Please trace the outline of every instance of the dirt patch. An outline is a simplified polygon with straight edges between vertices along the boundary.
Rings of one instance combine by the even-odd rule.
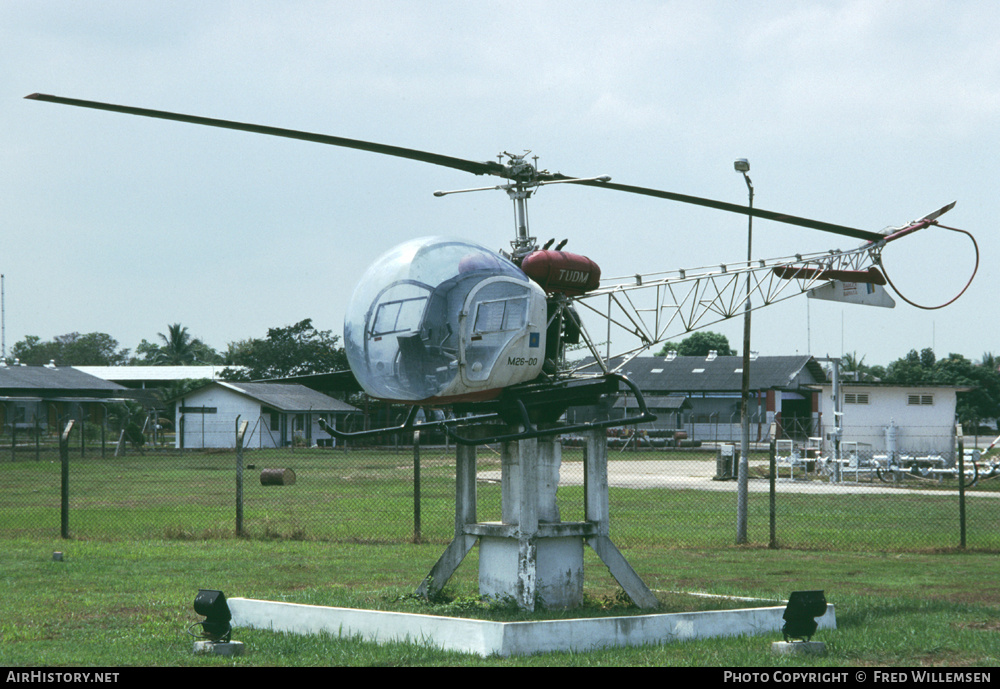
[[[1000,632],[1000,620],[990,620],[988,621],[982,621],[955,623],[951,626],[956,629],[967,629],[977,631]]]

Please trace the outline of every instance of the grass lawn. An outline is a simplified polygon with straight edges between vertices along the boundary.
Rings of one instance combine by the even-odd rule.
[[[250,536],[302,540],[392,542],[411,540],[414,534],[414,477],[412,449],[339,452],[333,450],[248,451],[244,463],[244,530]],[[151,453],[102,458],[95,452],[70,458],[70,534],[79,538],[232,538],[235,531],[235,459],[232,453]],[[790,547],[853,550],[919,550],[956,547],[960,544],[958,500],[956,490],[923,490],[919,494],[843,493],[806,495],[788,490],[790,484],[781,483],[776,501],[777,542]],[[735,492],[706,491],[693,482],[690,488],[610,488],[613,538],[625,547],[719,547],[731,544],[735,528]],[[38,461],[24,457],[15,462],[0,461],[0,482],[8,488],[0,493],[0,537],[59,535],[60,465],[51,456]],[[446,544],[454,529],[454,454],[439,448],[424,448],[421,453],[421,539]],[[1000,479],[970,489],[967,507],[967,547],[1000,551]],[[706,452],[612,452],[609,459],[649,460],[683,469],[710,461]],[[752,544],[769,543],[769,507],[766,493],[752,493],[749,505],[749,534]],[[481,481],[477,487],[478,516],[482,521],[500,519],[500,485]],[[558,495],[563,520],[583,520],[583,488],[563,485]],[[297,475],[295,486],[262,487],[258,473],[266,467],[291,467]],[[484,447],[478,458],[479,471],[499,469],[499,455]],[[566,448],[564,463],[577,462],[583,457],[580,449]]]
[[[333,544],[307,541],[249,540],[108,542],[21,538],[4,541],[0,562],[4,613],[0,621],[0,666],[132,666],[489,665],[618,665],[771,666],[792,662],[770,655],[769,645],[781,635],[673,643],[655,647],[486,659],[409,644],[378,645],[354,639],[291,636],[256,630],[238,630],[233,637],[247,644],[247,654],[237,659],[193,656],[185,628],[200,619],[191,606],[198,588],[219,588],[228,595],[317,604],[455,614],[483,612],[476,600],[476,562],[474,550],[447,588],[445,600],[431,607],[409,596],[442,550],[435,544]],[[1000,663],[1000,581],[996,576],[997,556],[985,553],[852,553],[732,547],[709,549],[631,548],[624,553],[649,586],[671,606],[687,605],[667,591],[692,591],[782,599],[793,590],[820,588],[837,608],[838,629],[819,634],[830,650],[825,659],[795,659],[794,664],[841,666],[943,665],[992,667]],[[588,552],[585,614],[625,614],[637,612],[621,603],[616,584]],[[52,561],[55,549],[66,553],[63,562]],[[523,614],[500,610],[503,619]]]
[[[185,629],[200,619],[191,606],[198,588],[222,589],[227,596],[521,620],[522,612],[483,604],[477,598],[478,552],[473,550],[433,606],[410,595],[443,551],[454,530],[454,454],[428,449],[421,452],[421,542],[413,543],[413,451],[259,451],[247,452],[244,513],[248,538],[234,537],[235,477],[233,454],[149,452],[115,459],[94,453],[70,459],[70,540],[59,539],[60,465],[49,456],[0,462],[0,662],[0,666],[571,665],[653,665],[768,666],[786,663],[843,666],[943,665],[992,667],[1000,663],[1000,499],[970,496],[968,551],[958,550],[958,516],[954,491],[888,494],[778,495],[777,516],[779,549],[769,550],[767,494],[750,495],[750,546],[735,547],[735,494],[690,488],[611,489],[612,538],[667,611],[704,607],[707,601],[671,593],[682,591],[782,600],[793,590],[823,589],[837,610],[838,629],[820,634],[830,650],[826,658],[788,660],[770,655],[770,643],[781,635],[676,643],[644,648],[485,659],[408,644],[381,646],[355,639],[290,636],[263,631],[237,630],[248,651],[242,658],[195,657]],[[586,551],[585,615],[635,614],[595,554]],[[500,486],[480,481],[477,504],[481,521],[500,517]],[[583,488],[567,485],[558,492],[563,521],[582,520]],[[289,467],[297,473],[295,486],[262,487],[256,477],[264,467]],[[697,453],[624,453],[631,460],[710,461]],[[484,448],[479,457],[479,468],[499,468],[499,457]],[[563,461],[579,461],[579,451],[567,449]],[[62,563],[52,560],[54,550],[66,553]],[[996,492],[993,484],[975,490]]]

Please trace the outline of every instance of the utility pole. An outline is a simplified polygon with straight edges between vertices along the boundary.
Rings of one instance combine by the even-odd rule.
[[[741,447],[737,478],[737,544],[747,543],[748,496],[749,418],[749,388],[751,309],[751,273],[747,272],[747,277],[745,311],[744,317],[741,406]],[[752,227],[754,188],[751,180],[748,175],[749,163],[747,159],[737,159],[734,164],[735,170],[743,174],[748,190],[748,228],[747,263],[749,268],[752,258]]]
[[[5,316],[5,276],[0,273],[0,359],[6,360]]]

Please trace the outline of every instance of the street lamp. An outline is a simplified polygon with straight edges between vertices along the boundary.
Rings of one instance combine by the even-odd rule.
[[[748,175],[750,167],[747,159],[737,159],[734,163],[734,169],[742,174],[747,185],[749,198],[748,213],[747,278],[744,317],[742,376],[741,405],[741,447],[737,479],[737,544],[747,543],[748,483],[749,429],[749,386],[751,307],[750,301],[751,291],[751,273],[749,269],[752,256],[752,227],[754,190],[752,182]]]

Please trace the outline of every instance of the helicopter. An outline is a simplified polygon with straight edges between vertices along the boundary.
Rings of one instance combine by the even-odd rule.
[[[472,445],[574,432],[595,428],[638,424],[653,420],[640,391],[621,371],[635,356],[668,339],[800,294],[832,299],[823,290],[856,284],[880,298],[875,305],[894,306],[883,286],[894,287],[880,259],[885,245],[933,224],[972,237],[967,231],[941,225],[937,219],[955,206],[954,202],[905,225],[874,232],[747,206],[644,187],[614,183],[609,176],[575,177],[538,168],[538,157],[504,152],[494,161],[475,161],[407,148],[316,133],[35,93],[27,99],[308,141],[408,159],[504,180],[498,185],[434,192],[435,196],[491,190],[504,191],[514,203],[516,235],[508,250],[495,251],[465,239],[443,236],[417,237],[389,250],[368,269],[354,290],[345,315],[344,344],[350,369],[365,392],[374,398],[411,407],[401,426],[348,433],[323,424],[329,434],[342,439],[414,429],[421,408],[448,406],[453,418],[436,421],[456,442]],[[540,187],[557,184],[571,184],[642,195],[775,221],[861,240],[858,248],[604,280],[598,263],[585,256],[564,251],[566,240],[539,245],[528,229],[527,202]],[[637,412],[630,416],[576,424],[557,423],[569,406],[593,405],[605,396],[618,394],[624,389],[637,399]],[[602,353],[584,325],[581,312],[597,313],[607,327],[606,350]],[[634,339],[624,352],[611,354],[612,329]],[[462,434],[457,429],[502,422],[501,432]],[[566,361],[566,347],[583,347],[591,355],[580,364]],[[957,298],[967,289],[979,266],[976,246],[976,268]]]

